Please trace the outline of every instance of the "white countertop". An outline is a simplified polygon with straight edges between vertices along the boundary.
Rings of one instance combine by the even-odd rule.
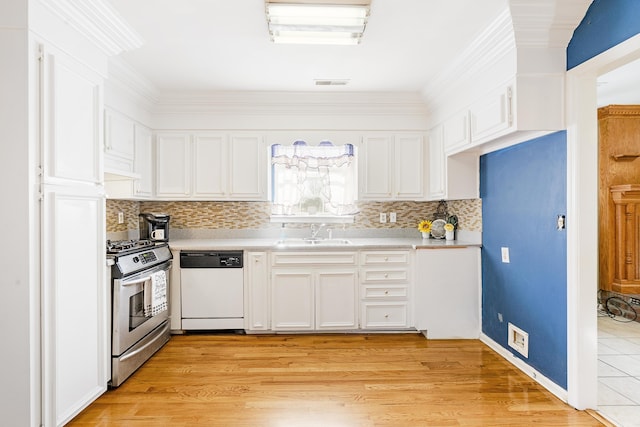
[[[443,239],[397,238],[348,238],[349,244],[338,243],[334,245],[314,244],[289,246],[276,244],[279,239],[269,238],[258,238],[254,239],[238,238],[236,239],[185,239],[169,240],[169,246],[174,250],[210,250],[214,249],[227,250],[279,250],[296,251],[305,250],[324,251],[371,249],[432,249],[466,247],[471,246],[480,247],[480,243],[460,240],[447,241]]]

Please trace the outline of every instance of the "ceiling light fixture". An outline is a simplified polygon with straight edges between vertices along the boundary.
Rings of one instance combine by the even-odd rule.
[[[360,4],[351,4],[339,3],[339,0],[333,0],[334,3],[322,3],[322,0],[312,4],[307,2],[297,3],[293,0],[283,3],[275,1],[266,1],[266,14],[269,32],[273,43],[308,44],[323,44],[354,45],[359,44],[367,23],[370,9],[369,0]]]

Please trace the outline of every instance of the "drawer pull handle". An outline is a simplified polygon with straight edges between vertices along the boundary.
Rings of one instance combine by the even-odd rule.
[[[389,314],[385,314],[384,318],[385,316],[385,319],[387,319],[389,318]]]
[[[387,291],[386,289],[384,292],[385,295],[388,295],[389,293],[388,289]]]
[[[385,262],[388,261],[388,257],[385,257],[384,260]]]
[[[388,278],[388,273],[385,273],[384,276],[384,278]]]

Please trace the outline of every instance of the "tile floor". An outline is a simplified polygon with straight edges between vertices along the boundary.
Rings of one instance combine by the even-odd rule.
[[[599,316],[598,321],[598,411],[617,425],[621,427],[640,427],[640,323],[636,322],[623,323],[605,316]]]

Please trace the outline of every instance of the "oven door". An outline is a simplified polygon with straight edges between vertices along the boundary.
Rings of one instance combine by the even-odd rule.
[[[169,318],[168,304],[169,300],[170,278],[169,272],[171,268],[172,262],[168,261],[150,269],[113,281],[112,318],[112,356],[119,356]],[[144,317],[144,291],[145,285],[150,285],[152,275],[159,271],[164,271],[166,275],[167,291],[167,309],[150,317]]]

